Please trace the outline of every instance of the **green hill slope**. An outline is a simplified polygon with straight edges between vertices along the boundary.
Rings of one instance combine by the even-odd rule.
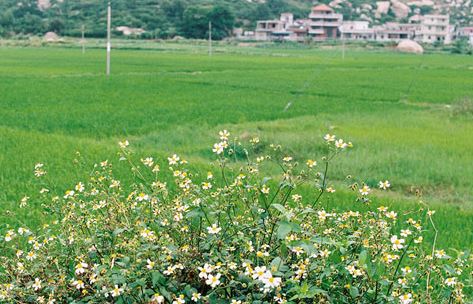
[[[193,38],[205,37],[207,24],[210,18],[220,31],[215,38],[222,38],[230,33],[234,26],[253,30],[256,20],[275,18],[282,12],[293,12],[296,18],[306,18],[314,1],[312,0],[112,0],[113,10],[113,25],[146,29],[145,37],[169,38],[178,35]],[[105,17],[107,0],[1,0],[0,5],[0,36],[8,36],[19,34],[42,34],[48,31],[53,31],[61,35],[79,36],[83,25],[89,37],[105,37]],[[329,4],[344,15],[345,19],[362,19],[377,23],[389,21],[406,21],[410,16],[432,12],[449,13],[453,24],[466,25],[473,22],[473,2],[469,0],[392,0],[388,11],[377,15],[377,2],[373,0],[319,0]]]
[[[114,26],[125,26],[143,28],[154,37],[159,37],[163,38],[177,35],[188,36],[194,22],[201,17],[206,18],[215,7],[221,7],[229,11],[235,17],[230,20],[233,25],[249,28],[253,27],[255,20],[272,18],[284,11],[292,11],[298,16],[305,16],[312,5],[311,1],[295,1],[271,0],[261,3],[256,1],[246,0],[237,1],[233,0],[112,0]],[[106,6],[107,2],[102,0],[40,0],[24,0],[20,3],[16,0],[1,0],[0,5],[0,32],[3,36],[21,33],[26,34],[41,34],[49,31],[53,31],[63,35],[79,35],[82,25],[84,25],[89,36],[104,36]]]

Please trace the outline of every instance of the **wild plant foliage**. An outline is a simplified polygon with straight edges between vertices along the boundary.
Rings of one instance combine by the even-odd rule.
[[[422,243],[425,230],[435,230],[434,212],[425,207],[403,216],[383,206],[373,207],[368,212],[327,210],[321,207],[320,201],[337,190],[329,183],[328,174],[331,165],[341,153],[352,147],[351,143],[327,134],[325,152],[320,158],[301,161],[287,154],[280,145],[264,145],[259,138],[252,138],[247,147],[226,131],[221,131],[219,141],[211,148],[216,156],[215,171],[203,175],[192,171],[186,161],[176,154],[167,158],[165,166],[159,165],[156,159],[147,156],[137,163],[127,140],[120,143],[119,161],[129,163],[134,182],[127,185],[115,176],[112,163],[107,160],[95,165],[88,181],[79,182],[63,195],[54,196],[51,189],[42,188],[34,198],[24,197],[20,203],[24,208],[34,199],[41,199],[54,221],[38,229],[23,227],[7,227],[0,238],[0,301],[8,303],[330,303],[466,303],[471,289],[471,257],[467,252],[447,251],[437,247],[435,240],[428,246]],[[349,179],[354,198],[361,204],[370,204],[370,186]],[[36,178],[43,179],[47,173],[47,166],[38,163],[33,171]],[[311,186],[313,195],[302,197],[300,190]],[[379,188],[386,191],[390,188],[390,181],[380,181]],[[281,173],[265,175],[269,168],[277,166]]]

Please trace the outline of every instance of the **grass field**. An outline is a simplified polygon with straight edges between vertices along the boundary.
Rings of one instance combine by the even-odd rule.
[[[109,80],[104,75],[104,51],[96,49],[88,50],[84,56],[76,48],[0,48],[0,186],[1,222],[37,225],[42,219],[39,207],[17,210],[18,201],[36,186],[32,173],[35,162],[46,163],[50,181],[61,191],[70,187],[84,173],[72,165],[75,152],[80,151],[90,164],[106,159],[115,160],[118,140],[128,138],[139,152],[164,158],[167,153],[178,152],[201,168],[207,166],[212,159],[210,147],[218,130],[226,128],[236,135],[258,135],[267,142],[277,142],[287,147],[300,159],[320,156],[323,134],[330,132],[352,141],[356,148],[338,160],[333,170],[334,184],[348,174],[353,174],[369,183],[388,178],[394,186],[389,194],[377,194],[376,204],[387,204],[398,210],[411,208],[417,200],[414,194],[419,189],[424,197],[437,211],[441,245],[473,248],[473,100],[473,60],[471,56],[434,55],[414,56],[382,51],[349,50],[343,60],[339,49],[219,48],[211,59],[203,48],[181,47],[175,49],[166,47],[149,50],[116,50],[113,54],[113,74]],[[335,197],[324,203],[341,208],[351,208],[346,192],[340,189]],[[14,217],[5,210],[17,211]]]

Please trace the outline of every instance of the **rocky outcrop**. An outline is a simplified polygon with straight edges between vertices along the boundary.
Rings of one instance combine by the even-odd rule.
[[[409,6],[402,2],[398,0],[391,0],[391,9],[392,11],[396,17],[396,18],[400,19],[408,17],[410,10]]]
[[[334,8],[338,8],[342,7],[339,5],[345,2],[345,0],[334,0],[330,2],[329,5],[330,6]]]
[[[376,1],[377,8],[375,13],[375,17],[378,18],[379,18],[383,15],[387,14],[389,11],[391,4],[389,1],[378,1],[377,3]]]
[[[51,6],[50,0],[38,0],[37,3],[38,8],[41,10],[46,10],[50,8]]]
[[[425,6],[430,7],[434,7],[435,4],[434,1],[430,0],[418,0],[407,3],[410,6],[414,6],[421,7]]]

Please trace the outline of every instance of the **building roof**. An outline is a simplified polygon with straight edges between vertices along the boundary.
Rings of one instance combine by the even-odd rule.
[[[448,14],[442,15],[444,14],[427,14],[423,16],[424,19],[429,18],[438,18],[442,19],[445,18],[449,18],[449,15]]]
[[[282,23],[282,21],[278,19],[273,19],[275,20],[260,20],[256,22],[258,23]]]
[[[321,5],[317,5],[312,8],[312,11],[316,12],[319,11],[332,11],[333,13],[333,9],[327,5],[323,4],[319,4]]]

